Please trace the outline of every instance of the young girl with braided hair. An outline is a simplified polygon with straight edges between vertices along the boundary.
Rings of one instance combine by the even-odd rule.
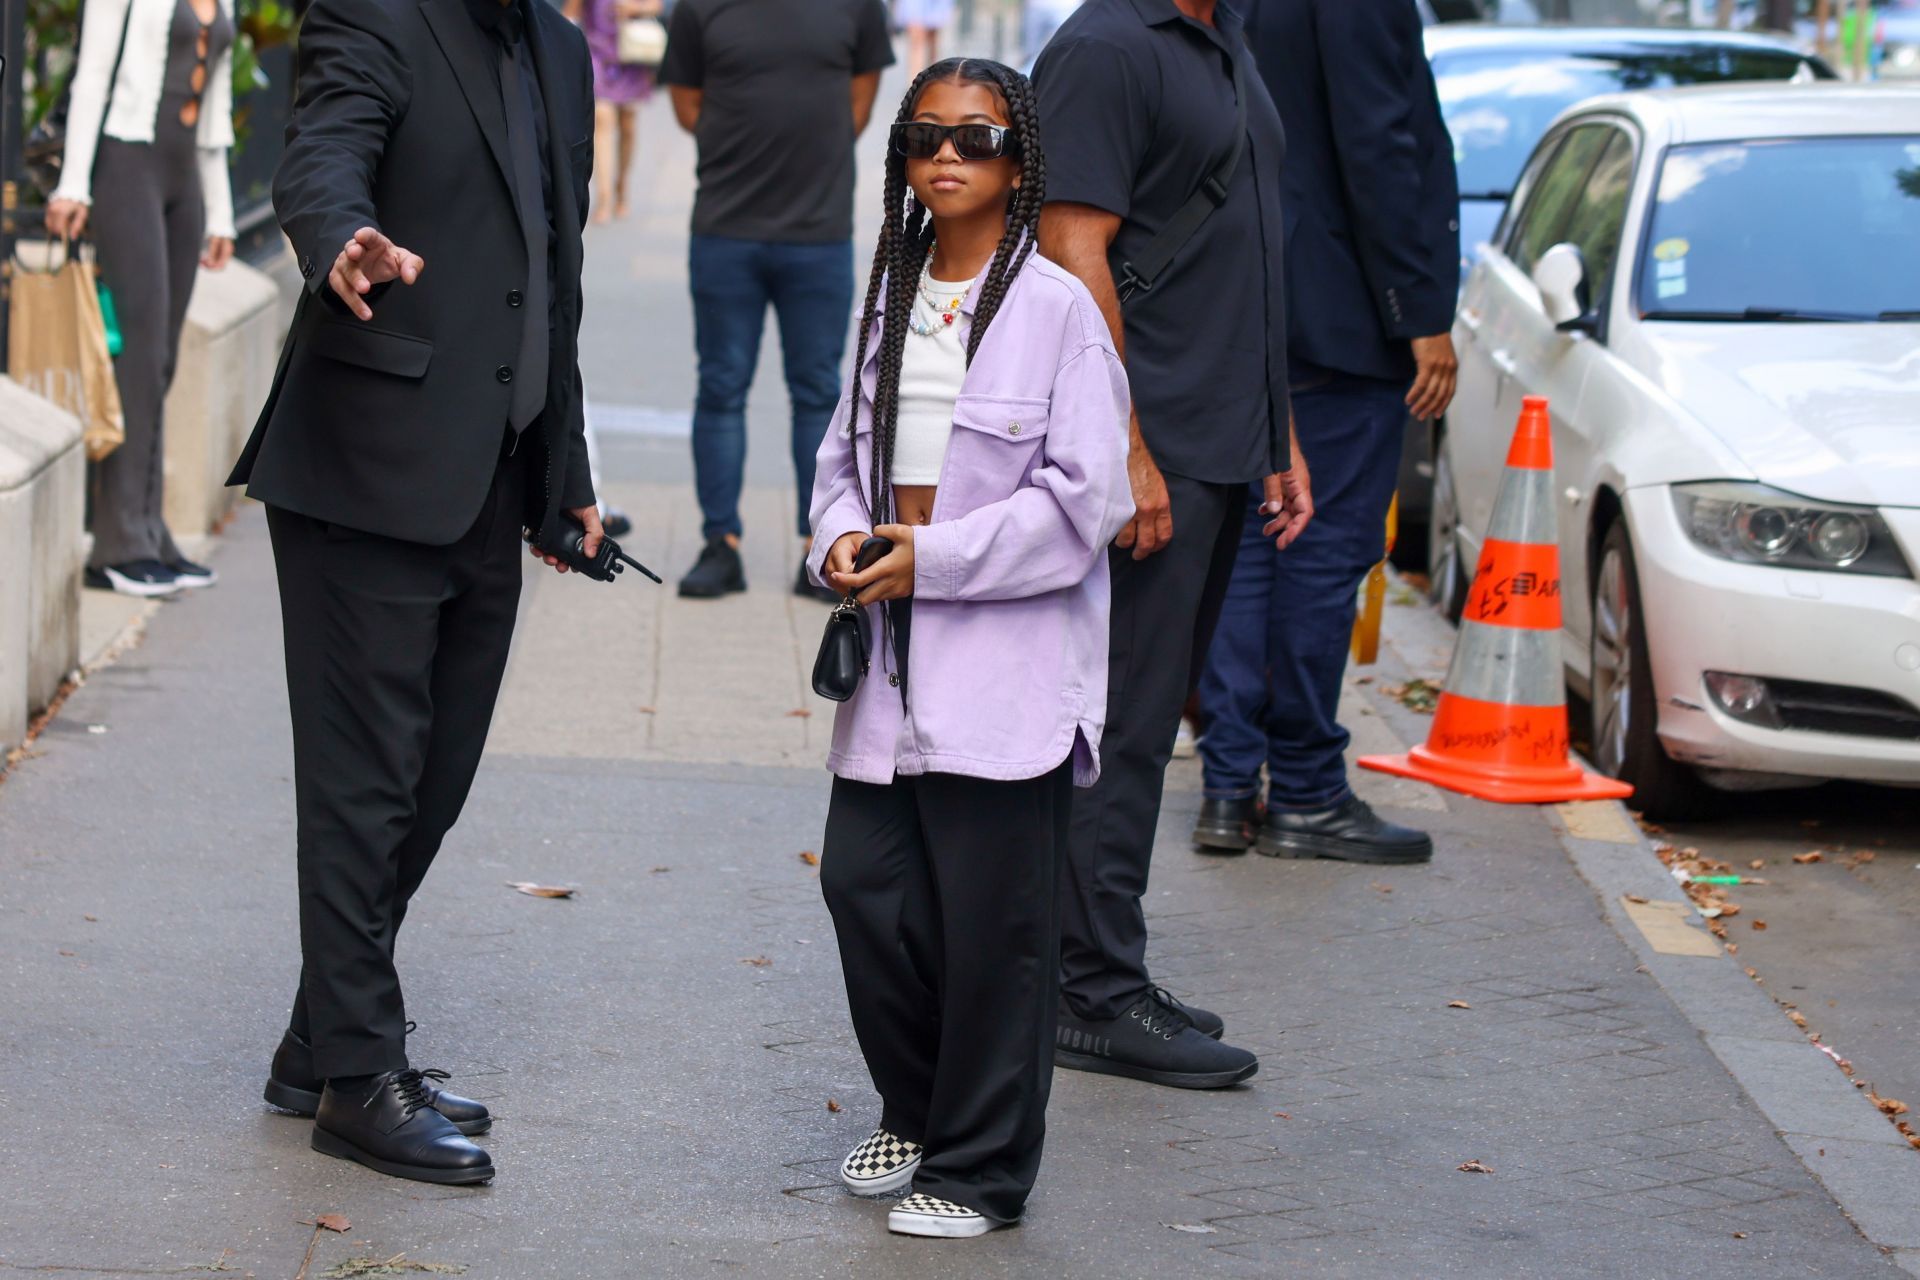
[[[1106,325],[1085,287],[1034,249],[1046,171],[1032,89],[1024,76],[995,62],[951,59],[927,68],[910,87],[889,138],[883,223],[861,321],[854,375],[818,457],[810,572],[876,614],[871,668],[837,716],[828,768],[835,774],[822,859],[823,891],[834,919],[855,1031],[883,1106],[878,1129],[845,1159],[841,1177],[856,1194],[908,1194],[888,1215],[895,1233],[969,1237],[1019,1220],[1038,1170],[1052,1067],[1059,939],[1056,896],[1073,789],[1097,778],[1108,665],[1108,545],[1133,513],[1126,465],[1129,392]],[[869,534],[891,540],[892,551],[866,568],[855,560]]]

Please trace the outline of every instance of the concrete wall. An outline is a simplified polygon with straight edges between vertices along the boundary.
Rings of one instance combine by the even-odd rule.
[[[221,272],[200,271],[189,308],[174,384],[166,401],[165,518],[176,537],[199,536],[218,524],[233,507],[240,491],[226,489],[224,482],[267,396],[291,311],[281,287],[267,274],[236,260]]]
[[[80,583],[87,541],[83,530],[86,471],[79,420],[0,376],[0,753],[21,742],[30,716],[46,705],[67,675],[78,665]]]

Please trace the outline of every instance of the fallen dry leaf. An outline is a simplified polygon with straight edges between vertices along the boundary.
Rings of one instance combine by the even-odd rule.
[[[1749,864],[1749,869],[1756,870],[1764,869],[1767,864],[1763,859],[1754,859]]]
[[[802,719],[811,718],[813,713],[810,709],[802,708],[797,708],[785,713],[787,718],[798,718]]]
[[[802,851],[798,854],[799,860],[807,865],[816,867],[820,865],[820,857],[818,853],[809,850],[807,851]]]
[[[575,896],[577,889],[573,887],[552,886],[542,885],[532,882],[506,882],[508,886],[523,894],[540,898],[559,899],[569,899]]]
[[[1807,1027],[1808,1023],[1804,1015],[1795,1010],[1788,1010],[1787,1015],[1792,1022],[1797,1026],[1803,1029]]]
[[[767,967],[771,965],[772,961],[767,957],[763,955],[760,956],[741,958],[740,963],[756,967]]]
[[[1749,1234],[1745,1232],[1733,1232],[1733,1239],[1747,1239]]]
[[[1645,905],[1649,903],[1649,899],[1643,896],[1629,893],[1624,896],[1627,902],[1639,905]]]
[[[1453,1000],[1448,1003],[1447,1007],[1457,1009],[1471,1009],[1472,1006],[1467,1002],[1463,1000]]]
[[[1768,928],[1767,921],[1756,919],[1751,922],[1751,927],[1755,932],[1764,931]]]
[[[1880,1096],[1869,1087],[1867,1094],[1868,1099],[1884,1114],[1890,1117],[1905,1115],[1909,1109],[1905,1103],[1895,1099]]]
[[[829,1098],[826,1103],[827,1110],[831,1113],[839,1113],[844,1109],[836,1100]]]
[[[90,914],[87,914],[82,916],[85,922],[93,923],[98,921],[98,917]]]
[[[648,715],[657,714],[657,709],[652,706],[642,706],[637,709],[638,713]]]
[[[346,1215],[338,1213],[318,1215],[312,1224],[329,1231],[339,1233],[345,1233],[351,1229],[351,1223]]]
[[[1727,945],[1727,954],[1731,956],[1736,956],[1740,954],[1740,944],[1736,942],[1729,942]]]
[[[73,952],[69,951],[62,951],[60,954],[64,956],[70,956],[74,954]]]
[[[1276,1118],[1291,1119],[1290,1113],[1282,1112],[1274,1112],[1273,1114]]]
[[[1792,861],[1797,864],[1805,865],[1824,861],[1824,856],[1822,852],[1816,850],[1802,853],[1793,856]]]
[[[1369,883],[1369,887],[1381,893],[1391,893],[1394,891],[1392,887],[1380,882],[1376,881]]]
[[[650,869],[650,874],[663,874],[668,872],[672,869],[668,866],[656,866]]]
[[[1481,1173],[1490,1174],[1494,1172],[1492,1168],[1476,1158],[1468,1161],[1457,1167],[1458,1171],[1474,1173]]]

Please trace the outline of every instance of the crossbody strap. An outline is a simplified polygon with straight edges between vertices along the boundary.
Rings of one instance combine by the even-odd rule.
[[[1173,260],[1216,209],[1226,203],[1230,183],[1240,164],[1247,142],[1247,87],[1244,66],[1245,58],[1231,58],[1237,116],[1234,137],[1228,154],[1138,255],[1121,263],[1117,291],[1123,305],[1136,295],[1150,291]]]

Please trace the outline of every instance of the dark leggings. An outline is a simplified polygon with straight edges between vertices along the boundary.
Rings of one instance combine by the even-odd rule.
[[[178,123],[179,101],[169,97],[162,102],[153,143],[130,143],[103,136],[92,179],[96,200],[90,219],[103,276],[111,289],[124,344],[115,366],[125,423],[126,443],[91,469],[92,567],[148,560],[175,561],[181,558],[163,518],[163,404],[174,373],[179,344],[205,234],[205,216],[193,130]]]
[[[1019,1218],[1038,1173],[1052,1072],[1058,973],[1058,880],[1072,796],[1072,765],[1064,764],[1038,779],[999,781],[945,774],[898,778],[885,786],[835,779],[823,850],[821,882],[835,925],[855,1031],[883,1106],[882,1127],[926,1148],[913,1187],[1004,1222]]]

